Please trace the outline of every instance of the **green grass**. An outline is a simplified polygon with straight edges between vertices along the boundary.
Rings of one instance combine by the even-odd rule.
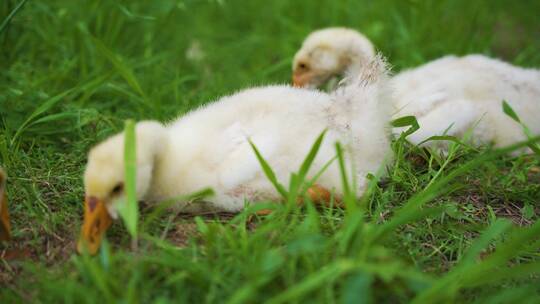
[[[317,1],[105,1],[29,0],[15,13],[9,23],[3,23],[20,2],[11,0],[0,2],[0,162],[9,173],[9,193],[14,242],[0,245],[0,302],[213,302],[250,303],[266,301],[277,303],[316,301],[358,303],[399,302],[534,302],[540,293],[539,219],[540,205],[540,159],[536,156],[497,155],[484,147],[478,150],[456,144],[447,156],[412,147],[403,140],[394,140],[396,159],[386,178],[373,182],[358,208],[317,210],[309,204],[301,210],[289,204],[271,207],[276,211],[266,218],[246,224],[247,217],[259,207],[253,207],[238,215],[193,217],[170,215],[142,205],[138,248],[130,247],[130,235],[120,222],[113,225],[101,254],[94,258],[73,254],[82,216],[83,187],[81,178],[87,152],[92,145],[123,128],[125,119],[156,119],[167,121],[218,97],[252,85],[289,82],[291,58],[306,34],[317,28],[336,25],[355,27],[372,39],[398,71],[447,54],[481,53],[502,58],[517,65],[540,68],[540,2],[536,1]],[[200,60],[188,59],[185,51],[200,48],[205,54]],[[285,185],[284,194],[299,193],[302,177],[293,185]]]

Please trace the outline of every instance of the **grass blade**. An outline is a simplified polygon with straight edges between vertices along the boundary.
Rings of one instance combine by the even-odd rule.
[[[508,116],[521,125],[523,132],[528,139],[532,139],[533,135],[527,126],[522,122],[517,114],[509,104],[504,100],[503,99],[502,106],[503,112]],[[538,155],[540,155],[540,146],[536,143],[532,143],[528,145],[531,150]]]
[[[297,284],[289,288],[282,293],[268,301],[268,303],[276,304],[279,303],[289,303],[299,299],[300,297],[317,288],[321,285],[325,284],[339,276],[340,276],[354,268],[354,264],[348,261],[337,261],[312,274]]]
[[[534,262],[512,267],[506,266],[509,260],[517,255],[539,235],[540,231],[540,219],[530,227],[514,231],[507,241],[499,245],[495,251],[485,259],[477,263],[472,262],[481,248],[487,245],[488,241],[505,231],[509,225],[507,222],[501,221],[490,228],[484,234],[471,248],[472,251],[466,255],[464,262],[455,268],[442,278],[437,281],[432,287],[419,294],[413,303],[434,303],[453,299],[461,289],[468,288],[490,284],[503,280],[526,277],[540,272],[540,263]],[[538,248],[526,248],[535,252]]]
[[[95,37],[91,36],[92,40],[96,46],[97,50],[109,60],[124,79],[130,86],[133,90],[139,94],[145,101],[147,100],[146,96],[133,72],[123,61],[119,56],[114,53],[108,48],[105,45],[105,44]]]
[[[33,111],[18,129],[11,140],[12,145],[20,135],[25,131],[27,127],[31,125],[34,120],[42,114],[50,109],[66,96],[73,92],[77,88],[72,88],[52,97],[48,99]]]
[[[191,202],[201,200],[207,197],[213,196],[216,193],[210,188],[206,188],[192,194],[184,196],[174,198],[158,203],[150,214],[145,215],[143,230],[146,230],[147,226],[155,220],[166,210],[179,202]]]
[[[406,131],[402,132],[400,138],[404,138],[412,134],[417,131],[420,127],[418,122],[415,116],[405,116],[393,120],[391,123],[392,127],[409,127]]]
[[[136,147],[135,124],[133,120],[127,120],[125,124],[124,160],[125,168],[125,187],[126,201],[120,205],[119,213],[125,224],[129,233],[131,234],[132,238],[137,239],[137,232],[138,210],[136,194]]]
[[[278,181],[274,172],[268,163],[263,157],[257,148],[251,140],[249,140],[249,144],[250,144],[263,170],[263,171],[269,180],[276,189],[285,200],[287,200],[288,194],[288,193],[283,186]]]
[[[345,164],[344,153],[343,149],[340,143],[339,142],[335,144],[335,147],[338,160],[342,182],[344,195],[345,198],[351,198],[352,194],[351,193],[349,181]]]
[[[447,135],[435,135],[437,136],[432,136],[424,140],[417,144],[417,146],[420,146],[425,143],[431,141],[450,141],[468,148],[473,150],[477,150],[476,148],[472,146],[465,143],[457,138],[458,137]]]
[[[318,137],[312,146],[309,152],[301,166],[299,171],[297,175],[299,180],[303,181],[305,178],[309,169],[313,163],[314,160],[319,150],[323,140],[327,131],[326,128]]]
[[[508,101],[503,100],[502,103],[502,108],[504,113],[515,121],[521,124],[521,120],[520,119],[513,109],[507,102]]]
[[[491,241],[505,232],[511,227],[511,222],[507,220],[498,219],[491,225],[488,228],[479,238],[477,238],[467,251],[461,260],[457,267],[465,267],[470,265],[474,263],[479,256],[482,250],[483,250],[488,246]]]
[[[24,5],[27,1],[28,0],[22,0],[10,13],[4,20],[0,26],[0,33],[2,33],[7,27],[7,26],[9,23],[17,13]]]

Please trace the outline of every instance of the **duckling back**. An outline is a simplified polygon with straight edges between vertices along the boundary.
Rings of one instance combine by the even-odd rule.
[[[278,200],[280,196],[264,174],[249,142],[253,142],[273,169],[278,180],[286,186],[289,182],[290,174],[299,168],[315,140],[323,130],[328,130],[309,174],[308,178],[323,168],[326,163],[335,157],[335,143],[339,141],[347,148],[347,165],[354,168],[360,195],[365,187],[365,176],[369,173],[377,173],[390,149],[388,141],[386,124],[380,119],[374,119],[380,115],[378,97],[383,96],[380,84],[380,75],[355,80],[338,93],[331,95],[322,92],[285,86],[272,86],[249,89],[222,98],[179,119],[168,126],[168,143],[164,147],[157,163],[153,191],[155,201],[191,193],[206,187],[212,187],[217,195],[209,201],[216,210],[238,211],[244,207],[245,201]],[[326,189],[342,194],[341,178],[338,165],[334,162],[319,179],[318,183]],[[365,105],[359,105],[358,99]]]
[[[505,99],[534,133],[540,133],[540,122],[537,118],[540,114],[540,74],[538,70],[520,68],[499,60],[480,55],[470,55],[465,57],[447,56],[419,67],[399,73],[391,81],[395,89],[394,117],[409,115],[415,115],[420,123],[420,130],[409,137],[416,144],[433,135],[439,135],[449,128],[449,135],[461,135],[471,128],[473,129],[473,141],[478,144],[493,143],[498,146],[504,146],[525,139],[520,126],[502,112],[501,102]]]

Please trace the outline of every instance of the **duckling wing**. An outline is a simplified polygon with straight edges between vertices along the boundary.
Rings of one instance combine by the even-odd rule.
[[[223,135],[219,144],[223,157],[220,161],[218,170],[220,183],[226,188],[231,189],[260,177],[261,177],[261,167],[249,142],[252,141],[265,159],[272,160],[278,145],[278,138],[271,132],[266,132],[266,134],[253,134],[248,128],[237,122],[228,127],[223,131]]]

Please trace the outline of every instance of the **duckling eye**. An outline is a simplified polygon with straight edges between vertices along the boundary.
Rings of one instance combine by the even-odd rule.
[[[112,189],[111,194],[112,196],[116,196],[122,193],[123,191],[124,186],[122,182],[120,183],[119,183]]]
[[[299,63],[298,68],[302,70],[306,70],[309,69],[308,65],[305,63]]]

